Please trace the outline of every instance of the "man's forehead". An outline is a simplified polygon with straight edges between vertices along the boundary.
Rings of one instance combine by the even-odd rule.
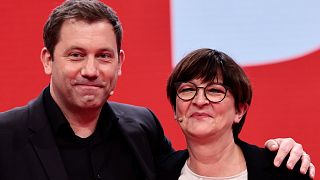
[[[108,24],[113,27],[111,23],[106,19],[102,19],[94,20],[91,21],[86,19],[80,18],[68,18],[70,19],[65,19],[62,24],[61,27],[60,32],[62,28],[67,25],[80,25],[78,24],[86,25],[90,25],[100,23],[104,23]]]
[[[111,24],[107,21],[88,22],[84,20],[72,19],[67,19],[61,27],[57,41],[56,47],[63,43],[64,51],[67,51],[71,49],[76,49],[88,51],[108,51],[117,54],[117,47],[116,36],[113,29]]]
[[[59,31],[58,41],[65,35],[65,31],[70,33],[66,35],[69,37],[72,37],[72,35],[76,35],[75,32],[84,32],[83,37],[91,34],[87,34],[87,32],[98,33],[99,35],[99,39],[104,38],[102,37],[107,37],[108,39],[113,37],[116,41],[116,35],[114,31],[112,24],[108,22],[110,21],[104,20],[94,21],[90,22],[86,20],[80,19],[73,18],[69,19],[66,19],[62,24]],[[71,33],[70,32],[70,31],[75,31]],[[100,32],[103,31],[103,33]],[[111,34],[109,33],[112,32]]]

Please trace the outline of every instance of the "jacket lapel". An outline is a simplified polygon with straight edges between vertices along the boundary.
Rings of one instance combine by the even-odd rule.
[[[56,145],[48,119],[46,117],[45,111],[43,105],[43,93],[35,101],[30,103],[29,107],[29,114],[30,112],[29,121],[29,126],[30,134],[29,138],[30,142],[38,156],[50,180],[68,180],[67,175],[62,162],[58,149]]]
[[[273,178],[272,168],[274,168],[270,165],[270,161],[274,160],[269,158],[272,158],[267,156],[266,155],[264,151],[266,150],[257,147],[253,145],[248,144],[245,142],[238,139],[236,139],[236,145],[237,143],[240,147],[244,155],[247,167],[248,175],[248,179],[251,180],[257,179],[262,180],[268,180]]]

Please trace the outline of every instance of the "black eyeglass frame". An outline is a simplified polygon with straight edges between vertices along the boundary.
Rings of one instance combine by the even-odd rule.
[[[189,101],[193,100],[196,97],[198,93],[198,89],[204,89],[204,95],[205,97],[209,102],[216,103],[222,102],[225,98],[227,93],[230,88],[224,84],[220,83],[210,83],[208,84],[204,87],[200,87],[195,84],[191,82],[177,82],[175,83],[174,83],[176,91],[176,96],[177,94],[178,98],[186,102]],[[207,97],[206,88],[212,85],[221,85],[225,90],[224,95],[222,99],[218,101],[212,101]],[[179,96],[178,90],[179,86],[183,83],[189,83],[193,85],[196,89],[196,93],[195,94],[192,98],[188,99],[184,99]]]

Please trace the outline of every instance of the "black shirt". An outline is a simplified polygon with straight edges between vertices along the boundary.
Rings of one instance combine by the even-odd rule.
[[[47,87],[44,92],[44,103],[47,115],[51,125],[54,137],[62,159],[65,169],[70,180],[83,180],[106,179],[110,180],[117,179],[144,179],[139,164],[136,160],[126,141],[118,128],[118,119],[115,115],[110,107],[107,103],[103,106],[99,119],[98,118],[97,126],[93,134],[86,138],[81,138],[75,135],[67,120],[53,99],[50,94],[49,87]]]

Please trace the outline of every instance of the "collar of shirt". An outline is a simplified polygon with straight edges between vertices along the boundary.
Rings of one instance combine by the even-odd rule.
[[[109,133],[115,125],[117,123],[118,119],[112,110],[110,106],[106,103],[102,108],[101,113],[99,117],[95,131],[92,135],[87,138],[81,138],[75,135],[69,123],[66,118],[63,114],[61,110],[52,97],[50,93],[50,85],[44,91],[44,104],[48,119],[50,124],[53,131],[53,134],[55,138],[59,137],[68,140],[76,142],[83,144],[91,143],[95,144],[100,142],[102,140],[108,138]]]

